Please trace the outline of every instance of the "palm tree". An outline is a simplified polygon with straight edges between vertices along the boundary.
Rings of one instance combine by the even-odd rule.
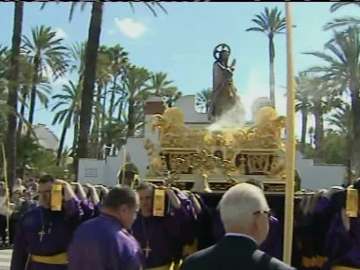
[[[155,95],[158,96],[162,96],[162,93],[170,88],[174,87],[173,86],[173,81],[167,79],[167,74],[162,72],[160,72],[153,74],[151,77],[150,86],[154,92]]]
[[[313,91],[315,90],[311,88],[309,84],[309,79],[306,74],[307,73],[300,73],[296,80],[297,87],[296,96],[297,103],[296,104],[296,111],[300,111],[301,113],[302,125],[301,136],[301,140],[300,151],[303,153],[305,149],[306,141],[307,129],[308,115],[311,110],[311,101],[309,96],[312,90]]]
[[[88,147],[87,149],[90,128],[93,103],[94,89],[96,77],[96,69],[97,55],[99,47],[100,39],[103,10],[103,2],[99,1],[94,1],[92,5],[92,9],[85,55],[85,64],[83,85],[82,98],[82,104],[80,116],[79,146],[78,149],[77,158],[86,158],[88,154]],[[165,10],[160,3],[154,2],[144,2],[144,3],[156,17],[155,7],[160,7],[164,12]],[[70,20],[72,17],[73,11],[76,3],[72,3],[70,14]],[[130,5],[133,9],[133,3],[129,2]]]
[[[0,43],[0,71],[1,89],[3,90],[5,89],[7,84],[6,79],[8,67],[9,61],[9,53],[10,53],[7,47],[3,46]]]
[[[212,90],[211,88],[201,90],[199,93],[196,94],[196,106],[197,106],[201,109],[203,113],[208,113],[209,109],[211,104]]]
[[[182,92],[178,90],[179,89],[175,86],[171,87],[167,88],[169,89],[163,91],[162,96],[167,107],[171,107],[174,106],[175,102],[182,96]]]
[[[333,95],[332,90],[327,83],[322,81],[321,78],[310,78],[309,85],[312,90],[310,94],[311,110],[314,117],[315,124],[314,133],[315,151],[316,149],[315,161],[317,162],[321,161],[323,157],[323,153],[324,131],[324,115],[332,109],[336,99]]]
[[[152,74],[151,79],[149,84],[149,88],[153,91],[154,91],[154,95],[157,96],[162,97],[165,103],[168,107],[172,107],[173,103],[182,95],[181,92],[178,91],[177,87],[173,85],[173,81],[172,80],[168,80],[167,75],[167,74],[163,72],[160,72]]]
[[[67,64],[66,59],[67,55],[67,51],[66,47],[62,46],[63,40],[64,39],[56,37],[56,31],[51,29],[51,27],[42,26],[32,29],[32,39],[25,36],[24,39],[24,46],[29,56],[34,68],[30,100],[29,115],[29,122],[32,126],[34,118],[35,106],[37,90],[37,86],[44,78],[45,73],[49,74],[51,71],[55,79],[62,75],[66,72]]]
[[[360,175],[360,118],[358,117],[360,114],[360,36],[360,30],[354,27],[350,27],[344,32],[339,33],[335,32],[332,40],[326,44],[325,49],[330,53],[322,52],[317,52],[307,53],[317,57],[325,61],[328,65],[313,68],[312,72],[318,72],[323,75],[323,79],[327,81],[334,81],[347,86],[340,90],[346,89],[350,92],[351,102],[352,124],[353,135],[352,148],[352,164],[357,174]]]
[[[110,94],[111,93],[109,109],[108,113],[109,117],[109,121],[111,122],[112,116],[114,112],[114,109],[116,94],[121,93],[121,89],[119,88],[119,84],[118,80],[120,79],[121,80],[129,63],[128,54],[121,46],[117,44],[115,46],[108,48],[106,52],[109,56],[110,62],[110,74],[112,78],[112,86],[109,90]]]
[[[0,98],[2,102],[1,106],[2,105],[6,105],[7,95],[8,91],[7,90],[8,83],[7,79],[8,73],[9,60],[10,52],[7,47],[0,45]],[[4,113],[4,110],[0,110],[1,113]],[[0,108],[3,109],[3,107]]]
[[[114,136],[118,136],[118,132],[113,132],[114,109],[117,104],[116,97],[118,95],[123,96],[124,92],[119,81],[123,80],[127,68],[129,64],[128,54],[120,45],[116,45],[109,48],[104,52],[108,54],[110,62],[109,70],[112,80],[112,85],[107,93],[110,93],[110,102],[108,112],[108,122],[106,126],[103,126],[104,133],[106,138],[102,138],[105,142],[106,146],[105,156],[108,156],[113,143]]]
[[[360,25],[360,18],[356,17],[348,16],[340,18],[336,18],[331,22],[327,23],[324,27],[324,30],[327,30],[345,26],[356,26]],[[350,5],[355,5],[358,7],[360,7],[360,3],[354,2],[342,2],[340,3],[336,3],[331,6],[330,9],[331,12],[334,12],[340,8]]]
[[[83,77],[85,65],[85,52],[86,44],[87,43],[84,42],[80,43],[76,43],[71,46],[70,51],[69,59],[70,65],[70,71],[72,72],[76,70],[78,74],[79,78],[79,81],[81,81]]]
[[[350,104],[343,102],[342,101],[341,106],[336,107],[336,110],[327,120],[329,124],[338,128],[339,129],[339,133],[345,138],[346,142],[345,156],[347,159],[347,163],[346,161],[348,173],[351,172],[351,153],[352,145],[353,137],[352,139],[353,134],[352,129],[352,115],[351,108]],[[349,179],[349,183],[351,183],[351,179]],[[349,174],[350,178],[351,174]]]
[[[173,85],[173,81],[172,80],[168,80],[167,75],[168,74],[161,72],[157,72],[159,73],[152,74],[151,77],[149,84],[149,88],[154,92],[154,95],[158,96],[163,98],[164,102],[166,103],[168,107],[172,107],[173,103],[182,95],[180,91],[178,91],[177,87]]]
[[[21,105],[20,110],[20,116],[19,123],[17,129],[17,140],[20,140],[21,135],[22,131],[23,123],[25,116],[25,109],[27,106],[27,102],[28,96],[30,92],[31,85],[33,74],[33,67],[26,56],[22,55],[21,55],[19,59],[22,68],[20,72],[19,84],[20,88],[18,99],[19,99]]]
[[[75,43],[70,49],[70,60],[69,58],[70,66],[70,72],[72,72],[76,70],[78,75],[78,80],[77,85],[82,85],[83,83],[84,72],[85,66],[85,51],[86,43],[84,42],[82,43]],[[74,170],[76,173],[77,169],[77,162],[76,155],[78,151],[77,146],[78,148],[79,122],[79,117],[80,117],[79,113],[78,113],[74,115],[74,128],[73,143],[71,149],[72,157],[76,159],[73,160],[75,161],[73,165],[74,166]],[[80,113],[80,109],[79,107],[79,111]]]
[[[95,118],[91,130],[91,142],[92,148],[91,156],[101,158],[102,152],[102,148],[104,135],[104,131],[103,127],[107,118],[106,111],[106,107],[108,92],[107,93],[108,86],[111,82],[110,67],[110,63],[111,63],[109,55],[107,52],[108,48],[105,46],[101,46],[98,53],[98,57],[96,71],[96,92],[94,101],[95,105],[93,109]]]
[[[338,128],[340,133],[347,136],[348,135],[352,135],[352,121],[351,108],[350,104],[343,102],[342,102],[340,106],[337,107],[335,111],[327,120],[329,124]]]
[[[86,158],[88,155],[88,144],[91,122],[96,75],[96,69],[97,57],[100,41],[101,27],[103,12],[103,2],[99,1],[94,1],[92,4],[92,9],[88,33],[88,36],[85,53],[85,62],[83,82],[83,88],[81,100],[81,104],[80,123],[77,153],[75,157],[74,167],[77,168],[78,159],[81,158]],[[158,7],[166,13],[166,11],[161,4],[155,1],[142,3],[151,11],[154,16],[157,16],[155,8]],[[78,2],[72,3],[69,15],[69,20],[72,21],[73,14]],[[134,10],[134,3],[129,2],[130,7]],[[86,3],[82,3],[81,7],[83,10]],[[45,6],[45,2],[41,7],[42,10]],[[77,175],[77,170],[76,168],[75,174]]]
[[[124,82],[125,88],[127,92],[127,102],[128,114],[127,112],[128,128],[127,137],[134,136],[136,129],[136,125],[141,119],[142,115],[136,108],[143,104],[147,97],[151,94],[150,89],[148,85],[148,82],[151,77],[150,72],[144,68],[132,66],[127,71],[126,76]]]
[[[302,119],[301,146],[301,150],[304,152],[306,143],[307,120],[309,112],[313,114],[315,122],[314,135],[315,141],[316,161],[322,160],[323,156],[324,128],[324,115],[330,111],[335,107],[339,106],[340,99],[338,98],[340,86],[337,84],[330,81],[324,81],[321,77],[316,77],[312,74],[307,72],[301,72],[296,79],[297,83],[297,93],[296,98],[298,102],[296,105],[296,110],[301,111]]]
[[[8,94],[7,105],[14,111],[8,114],[8,120],[6,145],[7,159],[7,176],[10,189],[11,190],[16,178],[16,154],[17,150],[16,143],[16,135],[17,121],[16,117],[15,112],[17,112],[18,94],[17,94],[19,82],[19,72],[20,68],[19,63],[20,50],[22,30],[23,14],[23,1],[16,1],[14,4],[14,18],[12,42],[10,65],[10,71],[8,74],[8,83],[9,81],[8,89],[9,93]]]
[[[56,110],[60,107],[62,107],[62,109],[56,112],[52,124],[62,123],[63,125],[59,146],[57,154],[57,158],[56,162],[58,166],[61,160],[63,149],[67,131],[70,127],[72,121],[75,125],[80,111],[80,103],[81,89],[79,85],[75,85],[73,81],[69,80],[68,84],[63,85],[62,91],[63,93],[55,95],[52,97],[54,100],[58,100],[57,104],[52,108],[52,112]]]
[[[258,15],[255,15],[255,18],[251,20],[257,26],[246,29],[246,31],[250,31],[261,32],[267,35],[269,43],[269,61],[270,65],[269,70],[270,99],[275,108],[275,70],[274,66],[275,52],[274,38],[276,34],[283,33],[286,27],[286,19],[282,15],[280,10],[276,7],[272,9],[265,8],[265,11]]]
[[[25,118],[25,109],[28,108],[28,98],[31,93],[30,92],[32,84],[33,73],[34,71],[32,64],[29,61],[28,57],[21,55],[20,60],[21,65],[22,69],[21,68],[19,83],[20,83],[19,99],[21,105],[20,108],[19,123],[17,129],[17,139],[20,140],[23,130],[23,124],[25,123],[28,130],[32,130],[29,124]],[[48,97],[51,91],[51,86],[48,81],[47,78],[43,78],[38,84],[36,88],[36,95],[42,105],[47,109],[49,100]]]
[[[10,58],[10,49],[9,51],[7,47],[0,45],[0,125],[5,128],[0,130],[0,140],[2,143],[6,143],[5,139],[7,132],[7,119],[9,111],[10,113],[9,106],[7,105],[8,91],[8,73]]]

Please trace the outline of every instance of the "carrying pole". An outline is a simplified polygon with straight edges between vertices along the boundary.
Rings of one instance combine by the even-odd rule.
[[[286,27],[287,62],[287,112],[286,135],[286,182],[285,205],[284,228],[284,238],[283,259],[287,264],[291,264],[294,220],[294,207],[295,159],[295,136],[294,132],[295,112],[295,86],[293,64],[292,41],[292,24],[291,3],[285,1]]]

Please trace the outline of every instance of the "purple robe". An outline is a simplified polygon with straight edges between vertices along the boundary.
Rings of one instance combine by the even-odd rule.
[[[84,215],[83,213],[82,221],[85,221],[90,219],[96,216],[96,207],[91,201],[86,199],[87,200],[81,200],[80,202],[81,210],[82,208]]]
[[[182,214],[180,211],[181,219],[177,222],[181,222],[181,229],[182,231],[181,236],[182,244],[192,244],[195,239],[195,231],[194,229],[195,223],[197,219],[197,215],[195,209],[195,208],[192,202],[184,193],[175,191],[175,193],[179,200],[180,200],[182,209],[183,209]]]
[[[46,256],[50,256],[65,252],[66,252],[74,231],[81,220],[82,212],[79,201],[77,199],[73,199],[66,202],[63,211],[52,211],[41,207],[37,207],[26,213],[20,221],[18,229],[15,237],[13,253],[11,263],[11,270],[24,270],[29,256],[31,255]],[[68,267],[65,265],[52,265],[33,262],[30,259],[26,270],[64,270]],[[41,240],[39,232],[46,231]]]
[[[341,214],[337,213],[334,218],[331,224],[329,231],[327,235],[326,248],[328,255],[328,262],[325,269],[329,269],[333,266],[345,266],[355,268],[360,268],[360,217],[356,218],[350,218],[350,229],[348,232],[345,228],[342,221]]]
[[[180,227],[181,233],[180,231],[181,236],[182,236],[180,240],[174,243],[175,250],[174,248],[174,261],[180,261],[183,257],[183,249],[185,245],[189,245],[193,244],[195,240],[197,215],[193,203],[186,194],[180,191],[174,190],[175,194],[180,201],[185,214],[178,222],[181,222]]]
[[[74,235],[68,251],[69,261],[68,270],[106,270],[110,269],[119,270],[138,270],[142,269],[143,259],[141,248],[133,236],[122,227],[119,221],[109,215],[101,214],[101,215],[86,222],[79,226]]]
[[[143,217],[140,213],[138,216],[132,227],[133,234],[140,244],[145,256],[145,267],[148,268],[157,267],[169,264],[174,260],[178,259],[178,253],[179,249],[178,242],[184,243],[184,239],[190,239],[186,234],[192,232],[185,232],[184,228],[182,228],[183,224],[189,219],[189,214],[183,206],[178,209],[172,209],[171,213],[164,217]],[[147,242],[151,250],[148,254],[146,254]]]

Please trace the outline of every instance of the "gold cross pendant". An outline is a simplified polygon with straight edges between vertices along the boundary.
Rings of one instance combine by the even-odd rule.
[[[143,250],[145,253],[146,258],[150,257],[149,256],[149,254],[152,250],[150,247],[149,243],[147,240],[146,248],[143,249]]]
[[[46,234],[44,230],[43,229],[38,233],[40,242],[42,242],[44,235]]]

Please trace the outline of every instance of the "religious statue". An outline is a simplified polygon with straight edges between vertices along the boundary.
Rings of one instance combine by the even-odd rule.
[[[213,55],[215,59],[213,66],[213,89],[209,114],[209,119],[216,118],[220,116],[225,112],[230,109],[236,104],[238,97],[236,93],[236,88],[233,83],[233,74],[235,67],[236,60],[234,58],[230,66],[228,62],[231,51],[230,47],[226,44],[223,43],[216,46],[213,52]]]

